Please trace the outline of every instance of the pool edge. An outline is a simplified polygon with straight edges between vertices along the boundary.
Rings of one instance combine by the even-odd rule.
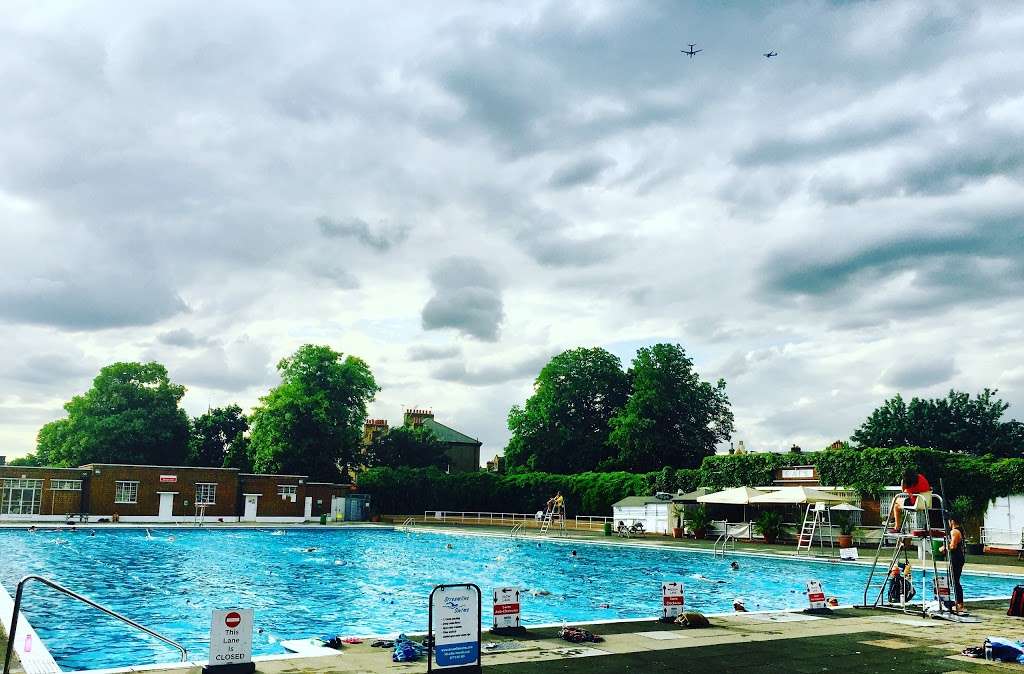
[[[0,583],[0,622],[10,642],[14,644],[14,649],[26,674],[57,673],[63,672],[34,628],[23,613],[19,610],[17,634],[18,639],[11,636],[11,621],[13,617],[14,600],[4,586]],[[30,648],[27,657],[24,648],[25,636],[29,637]]]

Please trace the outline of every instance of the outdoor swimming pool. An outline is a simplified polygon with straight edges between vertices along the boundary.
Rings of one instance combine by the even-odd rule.
[[[144,530],[99,530],[91,537],[88,532],[0,530],[0,581],[12,596],[19,577],[31,573],[48,577],[183,643],[196,660],[206,660],[211,609],[251,606],[255,612],[254,654],[282,653],[278,640],[322,635],[383,633],[426,630],[428,594],[434,585],[445,582],[474,582],[484,591],[484,626],[490,624],[489,592],[498,585],[551,592],[523,598],[524,624],[656,616],[660,610],[660,581],[679,580],[686,584],[686,605],[708,613],[730,611],[734,597],[743,597],[751,610],[806,606],[804,583],[811,578],[821,579],[827,593],[846,603],[860,602],[866,568],[740,555],[723,560],[701,552],[585,544],[524,537],[515,541],[508,538],[382,530],[322,528],[275,530],[154,529],[150,539]],[[23,610],[64,670],[91,669],[178,660],[176,651],[40,584],[29,584]],[[966,575],[964,585],[968,596],[1009,595],[1017,579]],[[729,559],[738,559],[741,569],[729,571]]]

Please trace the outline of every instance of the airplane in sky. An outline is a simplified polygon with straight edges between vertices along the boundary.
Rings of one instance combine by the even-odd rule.
[[[704,50],[702,49],[694,50],[695,44],[689,44],[689,50],[680,50],[683,54],[688,54],[691,60],[695,54]]]
[[[773,51],[769,51],[771,52],[765,53],[762,55],[769,59],[773,57],[778,56],[778,52]]]

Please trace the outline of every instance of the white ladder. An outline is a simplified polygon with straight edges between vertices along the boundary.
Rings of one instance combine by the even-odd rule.
[[[410,532],[412,527],[416,524],[415,517],[410,517],[403,521],[402,527],[402,531]]]
[[[518,537],[522,532],[525,526],[525,522],[520,522],[513,526],[510,532],[510,538],[514,539]]]
[[[546,510],[539,532],[540,535],[547,535],[553,523],[557,520],[558,528],[558,532],[560,536],[566,536],[567,534],[565,523],[564,510],[554,507]]]
[[[824,537],[827,533],[832,555],[835,556],[835,545],[829,511],[826,504],[820,502],[808,504],[797,543],[797,554],[804,552],[810,553],[813,547],[814,537],[819,527],[823,527],[823,531],[819,536],[819,546],[823,555],[825,551],[824,547],[825,541]]]

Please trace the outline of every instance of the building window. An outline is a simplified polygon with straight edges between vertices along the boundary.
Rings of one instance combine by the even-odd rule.
[[[119,503],[134,504],[138,502],[138,495],[139,481],[115,481],[115,503]]]
[[[297,485],[278,485],[278,494],[282,500],[289,500],[294,503],[297,499]]]
[[[196,483],[196,490],[195,505],[214,505],[217,485],[216,483]]]
[[[0,485],[0,514],[40,514],[41,494],[43,483],[43,479],[3,479]]]
[[[82,480],[51,479],[50,482],[50,489],[53,491],[81,491],[82,487]]]

